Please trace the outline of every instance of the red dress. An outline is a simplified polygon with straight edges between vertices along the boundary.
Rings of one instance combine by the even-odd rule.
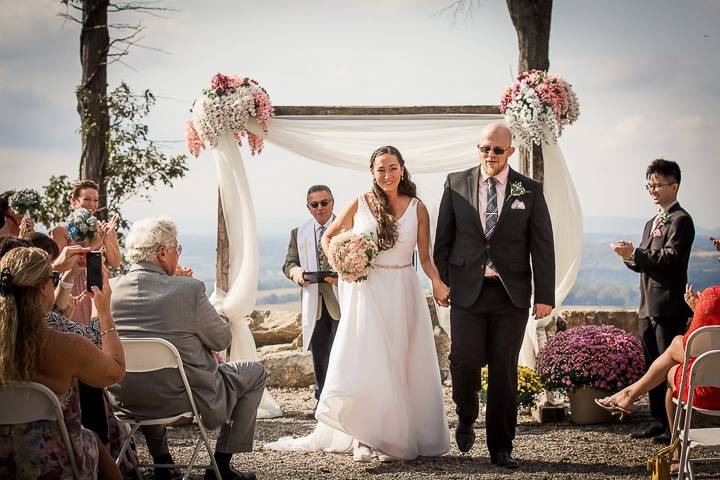
[[[691,333],[701,327],[720,325],[720,286],[715,286],[707,288],[703,291],[698,300],[690,327],[683,337],[683,346],[685,346],[688,338]],[[720,410],[720,388],[712,387],[696,387],[693,402],[695,407],[706,409]],[[675,385],[675,390],[672,395],[677,399],[681,383],[682,369],[676,369],[674,381]],[[687,368],[686,381],[686,386],[683,400],[687,401],[689,381],[689,370],[694,362],[695,357],[691,357]]]

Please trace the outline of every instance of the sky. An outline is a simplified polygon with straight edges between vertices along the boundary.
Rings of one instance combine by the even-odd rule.
[[[482,0],[470,14],[455,18],[439,13],[451,0],[275,0],[268,2],[233,0],[208,2],[177,0],[164,3],[176,10],[159,15],[110,16],[110,21],[143,23],[142,46],[133,48],[122,64],[109,65],[110,89],[124,81],[137,91],[149,89],[159,98],[149,121],[151,137],[162,142],[169,154],[184,153],[183,130],[191,103],[216,72],[249,76],[258,80],[268,91],[274,105],[494,105],[517,73],[517,38],[504,0]],[[655,213],[644,187],[646,165],[659,156],[679,162],[683,173],[679,199],[701,227],[720,230],[719,164],[714,143],[720,129],[720,0],[647,0],[627,1],[555,0],[553,10],[550,44],[550,71],[569,80],[579,97],[582,112],[577,123],[566,128],[560,141],[585,216],[648,218]],[[0,190],[42,187],[51,175],[77,176],[80,146],[74,90],[80,79],[79,26],[56,15],[64,8],[58,0],[0,1],[0,107]],[[257,215],[261,225],[278,225],[307,216],[304,194],[310,184],[327,183],[334,191],[338,208],[369,186],[369,173],[343,170],[308,160],[270,145],[255,158],[243,151]],[[217,203],[217,178],[212,156],[207,150],[197,159],[189,156],[187,177],[152,193],[152,202],[130,201],[123,207],[130,220],[166,213],[176,220],[182,233],[214,233]]]

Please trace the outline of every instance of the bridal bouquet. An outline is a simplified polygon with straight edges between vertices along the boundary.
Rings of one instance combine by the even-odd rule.
[[[245,77],[224,75],[217,72],[211,79],[209,88],[203,90],[203,94],[193,103],[191,110],[191,119],[187,121],[185,131],[186,146],[196,158],[207,144],[213,145],[218,136],[226,132],[232,133],[238,144],[242,144],[242,137],[247,138],[252,154],[260,153],[263,146],[263,139],[249,132],[246,127],[249,120],[253,117],[266,133],[270,117],[275,113],[268,94],[255,80]]]
[[[524,145],[529,146],[533,143],[538,144],[556,142],[562,132],[564,126],[574,123],[579,115],[579,103],[576,95],[567,81],[562,78],[540,70],[532,70],[520,74],[515,82],[504,91],[499,106],[500,112],[504,114],[508,126]]]
[[[13,194],[11,198],[10,205],[14,211],[20,214],[28,214],[31,212],[35,212],[41,208],[41,196],[36,190],[30,189],[23,189]]]
[[[92,240],[95,234],[97,221],[96,217],[90,214],[88,210],[84,208],[80,208],[74,210],[66,222],[68,233],[72,240],[79,242],[87,239]]]
[[[539,352],[537,360],[537,370],[543,382],[548,390],[567,390],[587,387],[612,392],[621,390],[641,378],[645,368],[643,349],[639,341],[634,335],[610,325],[589,325],[569,329],[558,334],[549,340]]]
[[[372,267],[373,261],[380,251],[372,233],[368,232],[358,234],[349,231],[340,234],[332,238],[330,242],[330,254],[328,260],[331,265],[344,281],[349,282],[360,282],[366,279]]]

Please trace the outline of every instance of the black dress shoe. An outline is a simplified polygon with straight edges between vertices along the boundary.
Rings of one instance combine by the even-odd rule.
[[[630,434],[631,438],[640,439],[645,439],[654,437],[664,433],[667,428],[658,422],[653,423],[647,428],[643,430],[636,432]]]
[[[227,471],[221,471],[221,480],[256,480],[256,476],[254,472],[242,472],[231,469]],[[212,469],[206,469],[204,476],[204,480],[216,480],[216,475]]]
[[[514,469],[518,468],[518,463],[511,455],[510,451],[505,450],[501,450],[492,455],[491,456],[491,464],[508,469]]]
[[[654,443],[664,445],[669,445],[671,440],[671,436],[667,430],[659,435],[654,436],[652,439]]]
[[[183,477],[183,473],[180,469],[176,468],[155,468],[153,472],[153,480],[181,480]]]
[[[474,443],[475,439],[475,432],[472,424],[465,424],[460,422],[457,426],[455,432],[455,436],[458,448],[461,452],[468,452],[472,447]]]

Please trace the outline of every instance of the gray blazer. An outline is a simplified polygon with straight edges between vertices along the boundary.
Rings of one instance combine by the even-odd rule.
[[[129,338],[148,337],[158,337],[170,341],[179,351],[195,400],[207,426],[212,429],[227,419],[227,405],[235,402],[236,395],[231,391],[211,352],[224,350],[230,345],[231,329],[217,313],[206,297],[205,285],[200,281],[189,277],[168,276],[159,266],[149,263],[133,264],[126,275],[111,279],[112,296],[111,309],[120,336]],[[179,376],[165,371],[150,373],[128,374],[121,384],[110,387],[111,391],[123,406],[139,416],[173,415],[188,410],[189,405]],[[233,400],[228,402],[229,394]]]

